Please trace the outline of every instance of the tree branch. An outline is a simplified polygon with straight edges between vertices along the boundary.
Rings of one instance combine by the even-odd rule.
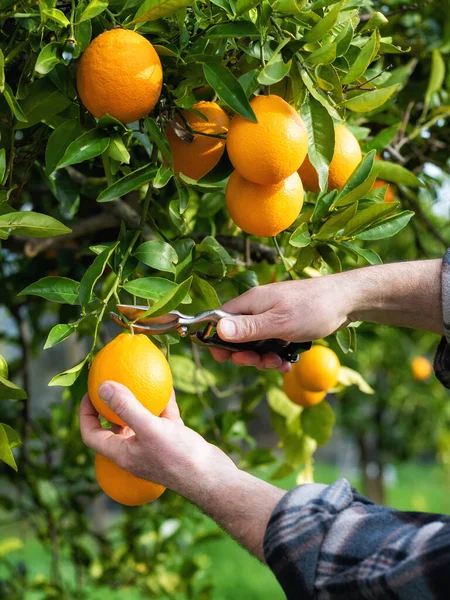
[[[276,250],[273,248],[260,243],[251,241],[250,244],[250,257],[253,262],[261,262],[265,260],[270,264],[274,264],[278,263],[278,258]],[[244,254],[246,253],[245,240],[243,237],[224,235],[220,234],[216,236],[216,240],[221,244],[228,249],[236,250]],[[196,241],[200,241],[205,238],[208,234],[193,232],[190,237]]]

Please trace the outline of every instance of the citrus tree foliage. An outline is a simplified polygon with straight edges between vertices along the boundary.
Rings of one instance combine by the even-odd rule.
[[[195,513],[180,508],[183,501],[169,494],[153,506],[126,512],[114,531],[97,533],[84,508],[98,492],[93,479],[92,458],[80,442],[75,409],[86,389],[87,370],[95,352],[109,337],[104,324],[117,301],[148,303],[159,315],[176,307],[189,314],[214,307],[256,285],[289,278],[298,279],[332,273],[352,266],[377,264],[389,257],[389,239],[407,226],[418,206],[417,194],[427,176],[417,177],[431,153],[439,167],[447,161],[441,145],[431,146],[449,111],[444,57],[449,48],[448,34],[429,27],[428,13],[416,21],[393,1],[387,18],[373,2],[359,0],[275,0],[147,1],[19,2],[0,1],[0,237],[3,243],[1,300],[18,326],[17,338],[25,363],[24,390],[8,379],[7,368],[2,366],[0,388],[6,422],[20,423],[22,443],[16,486],[25,491],[15,509],[21,515],[32,511],[35,530],[54,552],[53,581],[35,584],[61,598],[67,591],[58,571],[59,547],[67,548],[76,566],[80,594],[87,576],[91,585],[132,584],[160,596],[210,594],[202,561],[186,551],[199,540]],[[308,195],[299,219],[275,240],[245,237],[228,218],[223,190],[232,168],[226,155],[212,171],[197,182],[175,175],[164,126],[200,99],[214,99],[230,113],[252,119],[251,97],[268,93],[282,95],[302,116],[308,130],[310,159],[319,173],[321,193]],[[215,363],[207,354],[170,334],[154,340],[167,350],[186,423],[234,455],[245,469],[274,460],[270,450],[257,448],[246,427],[259,403],[267,397],[274,429],[282,440],[284,460],[276,475],[280,477],[309,465],[314,447],[327,442],[335,420],[328,402],[302,411],[283,395],[279,374],[253,372]],[[133,29],[150,39],[161,59],[165,78],[161,98],[152,115],[126,126],[108,116],[95,120],[78,101],[75,82],[77,62],[92,38],[113,26]],[[62,343],[72,336],[89,339],[87,355],[48,382],[63,389],[60,403],[52,409],[52,418],[30,419],[27,408],[26,364],[30,353]],[[365,158],[341,191],[327,191],[327,174],[333,151],[335,125],[344,121],[360,141]],[[17,468],[11,449],[20,444],[19,435],[7,424],[0,427],[0,456],[10,467]],[[326,342],[345,353],[356,350],[356,329],[352,326]],[[383,203],[386,187],[371,189],[377,178],[394,184],[398,201]],[[356,384],[364,392],[372,391],[358,375],[347,372],[342,384]],[[18,598],[26,582],[16,574],[9,584]],[[11,376],[23,374],[23,364],[11,364]],[[55,324],[50,330],[41,317],[52,313]],[[424,30],[430,38],[432,50],[421,42]]]

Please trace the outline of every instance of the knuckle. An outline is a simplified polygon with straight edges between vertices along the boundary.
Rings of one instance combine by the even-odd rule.
[[[114,411],[119,417],[123,416],[126,413],[128,404],[125,396],[119,393],[115,393],[112,399],[111,404]]]

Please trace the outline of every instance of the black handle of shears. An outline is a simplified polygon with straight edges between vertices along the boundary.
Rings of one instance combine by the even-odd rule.
[[[269,353],[274,353],[284,360],[293,363],[298,361],[300,353],[311,349],[311,342],[288,343],[286,344],[274,339],[246,342],[235,343],[222,340],[216,333],[205,337],[202,332],[198,332],[191,337],[196,337],[199,343],[212,347],[222,348],[227,349],[233,352],[240,351],[252,351],[262,355]]]

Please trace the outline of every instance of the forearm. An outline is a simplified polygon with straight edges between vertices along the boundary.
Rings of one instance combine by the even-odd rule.
[[[189,500],[196,505],[237,541],[260,560],[264,562],[263,543],[265,531],[272,512],[279,500],[285,495],[286,491],[271,485],[237,468],[230,459],[215,449],[213,462],[206,466],[197,465],[194,470],[197,474],[191,484],[185,478],[177,490]]]
[[[345,273],[343,277],[348,277],[346,293],[351,296],[350,303],[349,319],[353,321],[365,321],[388,325],[407,327],[426,330],[441,334],[443,330],[442,304],[441,297],[441,277],[442,259],[395,263],[364,268]]]

